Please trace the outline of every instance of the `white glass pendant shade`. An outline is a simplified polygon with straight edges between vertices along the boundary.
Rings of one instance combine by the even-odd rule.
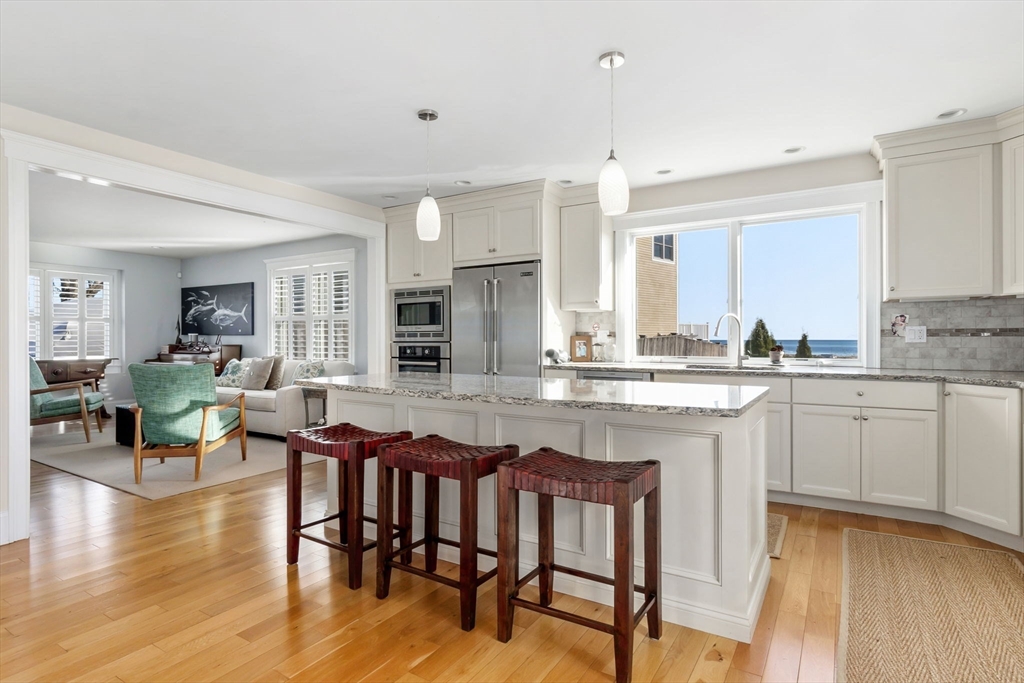
[[[441,221],[438,205],[433,197],[428,193],[421,200],[418,207],[416,219],[416,226],[418,238],[423,241],[434,241],[438,240],[440,235]]]
[[[599,201],[603,214],[607,216],[623,215],[628,209],[629,199],[629,189],[627,177],[622,166],[612,153],[602,167],[599,177],[598,187]]]

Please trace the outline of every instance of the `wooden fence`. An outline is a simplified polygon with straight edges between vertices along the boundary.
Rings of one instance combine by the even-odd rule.
[[[727,349],[726,345],[679,335],[654,336],[637,338],[637,355],[642,356],[708,356],[723,357],[727,356]]]

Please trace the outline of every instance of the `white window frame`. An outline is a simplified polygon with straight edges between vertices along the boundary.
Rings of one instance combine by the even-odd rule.
[[[306,302],[308,314],[302,318],[306,321],[307,350],[311,353],[313,345],[313,316],[310,307],[310,294],[312,287],[311,273],[319,267],[343,264],[348,272],[349,292],[349,301],[348,314],[343,316],[332,314],[325,317],[330,321],[344,319],[348,321],[349,339],[349,357],[345,359],[336,359],[355,364],[356,350],[356,323],[355,308],[357,299],[356,282],[356,252],[353,248],[331,252],[269,259],[264,260],[267,270],[266,290],[267,294],[267,323],[268,347],[273,355],[278,353],[274,332],[275,321],[281,319],[274,311],[274,277],[284,271],[297,271],[305,268],[307,276],[306,283],[307,293]],[[286,349],[283,354],[288,358],[292,358]],[[289,314],[288,319],[292,320],[293,316]]]
[[[676,233],[657,233],[653,235],[651,247],[651,257],[654,262],[676,264],[676,257],[678,246],[678,240],[674,238]],[[673,237],[672,244],[672,250],[673,258],[670,259],[656,256],[654,253],[657,237],[670,235]],[[664,254],[664,242],[661,246]]]
[[[741,237],[743,226],[830,216],[857,214],[859,229],[859,357],[855,359],[785,359],[788,365],[802,364],[865,367],[878,367],[880,359],[881,273],[881,220],[882,180],[847,185],[627,214],[613,219],[616,244],[616,331],[621,340],[636,340],[636,238],[651,235],[721,227],[728,228],[728,310],[721,313],[741,314],[742,273]],[[638,357],[633,343],[620,343],[616,349],[616,361],[634,362],[641,358],[646,362],[699,360],[693,357]],[[730,322],[728,340],[730,348],[743,343],[742,332]],[[701,363],[728,365],[729,358],[699,357]],[[745,365],[767,364],[769,359],[750,359]]]
[[[121,271],[72,265],[31,262],[29,266],[29,275],[40,274],[40,317],[30,316],[29,321],[38,320],[40,324],[40,333],[38,359],[53,359],[53,343],[52,334],[53,316],[51,287],[53,275],[67,275],[82,278],[108,279],[111,284],[110,300],[111,308],[110,357],[115,359],[106,367],[105,372],[109,374],[121,373],[123,366],[124,333],[123,315],[124,301]],[[85,341],[84,329],[80,333],[80,350]],[[81,355],[76,359],[60,359],[63,360],[84,360],[93,358]],[[80,311],[79,316],[84,320],[84,312]]]

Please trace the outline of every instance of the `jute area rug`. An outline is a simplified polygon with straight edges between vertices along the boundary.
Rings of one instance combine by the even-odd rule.
[[[113,428],[100,434],[93,430],[92,443],[86,443],[82,431],[34,437],[31,442],[31,460],[149,500],[160,499],[278,470],[285,476],[286,446],[282,441],[248,435],[247,461],[242,462],[239,440],[234,440],[205,456],[200,481],[194,481],[195,458],[167,458],[163,465],[158,459],[143,459],[142,484],[135,484],[134,475],[133,449],[115,444]],[[304,465],[323,460],[321,456],[305,454]]]
[[[788,516],[771,513],[767,513],[767,545],[769,557],[777,559],[780,558],[783,544],[788,524]]]
[[[839,683],[1024,682],[1024,566],[1008,553],[851,529],[845,529],[843,537],[843,579],[839,644],[837,654],[837,679]]]

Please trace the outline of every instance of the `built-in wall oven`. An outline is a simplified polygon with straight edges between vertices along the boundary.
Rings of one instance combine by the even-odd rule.
[[[397,289],[392,291],[392,332],[394,341],[428,340],[450,342],[450,285],[426,288],[408,289]]]
[[[391,343],[391,372],[395,374],[414,372],[422,372],[438,374],[447,374],[451,372],[449,343],[431,343],[418,342],[414,343]]]

